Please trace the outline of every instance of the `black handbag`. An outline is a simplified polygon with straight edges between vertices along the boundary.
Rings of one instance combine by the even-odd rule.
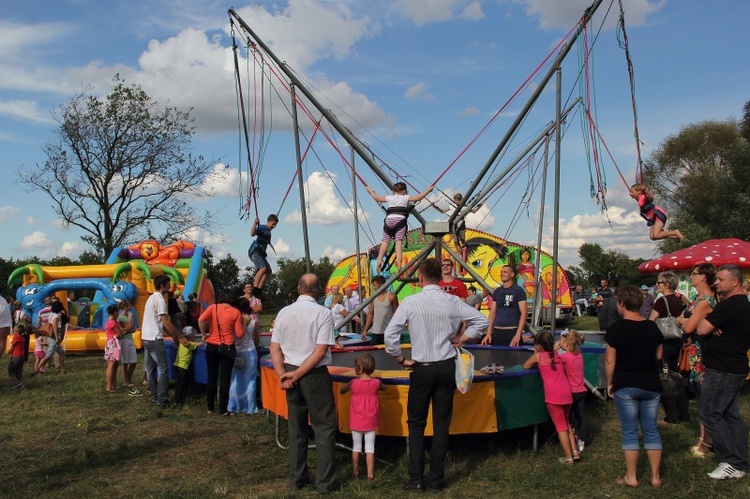
[[[677,398],[680,392],[683,388],[683,377],[678,372],[670,371],[667,364],[663,362],[663,368],[659,375],[662,391],[662,398]]]

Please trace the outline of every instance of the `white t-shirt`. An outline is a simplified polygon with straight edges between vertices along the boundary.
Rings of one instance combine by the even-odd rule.
[[[345,317],[341,314],[346,310],[345,306],[341,304],[336,304],[331,308],[331,312],[333,316],[333,320],[334,326],[338,324],[343,321]],[[338,330],[341,332],[347,332],[348,329],[347,326],[344,326]]]
[[[154,292],[148,299],[144,308],[143,319],[141,327],[141,336],[143,340],[153,341],[159,339],[163,339],[163,326],[162,315],[168,315],[167,306],[163,296],[160,292]]]
[[[320,305],[310,296],[301,295],[296,302],[282,309],[277,315],[271,341],[279,345],[284,357],[284,362],[296,366],[301,366],[308,357],[314,352],[318,345],[334,345],[333,318],[330,310]],[[316,367],[324,366],[331,363],[330,348]]]
[[[404,208],[408,208],[409,202],[409,195],[401,195],[395,194],[391,195],[385,196],[386,204],[386,208],[400,207]],[[406,217],[401,214],[389,214],[385,219],[401,219]]]
[[[0,296],[0,328],[8,328],[12,327],[12,315],[9,306],[7,302],[4,298]]]

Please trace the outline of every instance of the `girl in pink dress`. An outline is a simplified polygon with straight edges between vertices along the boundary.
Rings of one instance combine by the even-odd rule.
[[[107,340],[103,357],[107,362],[107,366],[105,374],[106,388],[107,393],[111,393],[116,391],[116,384],[117,370],[120,359],[121,348],[120,343],[120,339],[123,334],[122,329],[117,320],[119,312],[118,305],[110,305],[107,309],[108,319],[105,325],[105,331]]]
[[[362,451],[362,441],[364,437],[367,474],[368,480],[373,480],[375,463],[374,448],[376,431],[379,426],[379,419],[380,407],[378,395],[378,391],[384,391],[385,387],[381,380],[372,377],[375,367],[375,361],[371,354],[364,353],[355,357],[355,372],[359,377],[354,379],[342,387],[340,391],[341,396],[352,391],[350,406],[350,425],[353,441],[352,452],[353,474],[354,478],[359,478],[359,458]]]
[[[573,465],[576,458],[580,458],[579,451],[573,451],[574,440],[573,433],[570,429],[568,422],[573,400],[572,392],[561,360],[554,348],[554,337],[550,332],[544,331],[535,336],[535,353],[524,364],[524,369],[530,369],[537,364],[544,386],[545,401],[548,411],[557,431],[559,440],[566,457],[560,457],[559,460],[562,464]]]

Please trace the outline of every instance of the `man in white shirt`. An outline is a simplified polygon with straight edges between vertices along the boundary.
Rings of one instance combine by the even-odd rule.
[[[430,455],[429,487],[439,491],[444,488],[444,460],[447,452],[455,389],[455,360],[456,352],[452,340],[459,346],[471,338],[478,339],[489,325],[489,319],[457,297],[444,292],[438,285],[441,277],[441,264],[433,258],[428,258],[419,265],[419,282],[422,292],[405,298],[396,311],[385,332],[386,352],[395,357],[398,363],[411,370],[407,407],[409,463],[409,481],[404,484],[403,489],[410,492],[422,492],[424,488],[424,435],[430,403],[433,411],[433,437]],[[400,344],[401,332],[408,321],[412,348],[412,359],[408,360],[402,354]],[[467,326],[463,334],[458,340],[455,334],[461,327],[462,322]]]
[[[164,330],[173,338],[176,348],[179,341],[186,341],[178,332],[171,322],[164,296],[169,290],[170,280],[167,275],[162,274],[153,279],[155,292],[150,296],[145,304],[141,329],[141,333],[143,342],[144,360],[148,384],[152,402],[156,403],[159,407],[164,408],[168,407],[169,367],[164,342]]]
[[[307,429],[308,415],[314,432],[317,456],[316,485],[318,493],[322,494],[335,490],[336,464],[335,458],[336,418],[332,381],[327,368],[331,361],[330,346],[334,345],[333,317],[331,311],[315,302],[320,290],[318,279],[314,274],[305,274],[299,279],[298,290],[299,297],[296,302],[282,309],[277,315],[271,339],[270,350],[272,362],[286,396],[288,408],[288,420],[290,471],[290,486],[294,489],[300,489],[310,482],[307,470]]]

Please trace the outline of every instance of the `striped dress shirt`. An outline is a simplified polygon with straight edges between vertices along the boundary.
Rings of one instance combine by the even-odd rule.
[[[488,327],[488,319],[481,313],[458,298],[442,291],[438,285],[425,285],[421,293],[405,298],[399,306],[384,333],[387,353],[395,357],[401,356],[400,337],[404,326],[408,321],[412,348],[411,358],[417,362],[437,362],[455,357],[455,351],[450,341],[460,327],[463,320],[467,325],[465,334],[472,338],[479,338]]]

